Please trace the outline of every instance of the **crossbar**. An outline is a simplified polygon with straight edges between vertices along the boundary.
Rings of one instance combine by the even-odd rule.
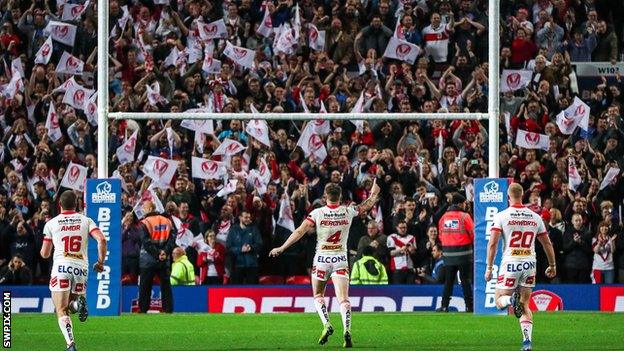
[[[433,113],[429,114],[423,113],[331,113],[324,114],[314,113],[263,113],[259,114],[251,113],[220,113],[186,112],[178,113],[162,112],[150,113],[133,112],[129,113],[123,112],[108,113],[110,118],[119,119],[130,119],[143,120],[152,119],[195,120],[209,119],[218,120],[251,120],[255,119],[278,120],[315,120],[319,119],[328,120],[343,120],[347,119],[360,120],[469,120],[483,120],[488,119],[488,113]]]

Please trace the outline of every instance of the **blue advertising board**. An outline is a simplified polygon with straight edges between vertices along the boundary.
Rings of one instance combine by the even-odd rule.
[[[488,282],[485,281],[485,275],[487,260],[487,248],[490,235],[490,231],[493,221],[495,215],[508,207],[508,199],[507,195],[508,179],[503,179],[482,178],[474,180],[474,219],[475,229],[474,250],[475,254],[474,273],[474,310],[476,314],[501,314],[506,312],[496,309],[494,294],[498,273],[498,266],[502,253],[500,247],[502,241],[499,242],[499,249],[493,263],[493,278]]]
[[[100,316],[115,316],[120,314],[121,310],[121,183],[119,179],[88,179],[85,193],[86,215],[92,219],[107,239],[108,249],[104,264],[104,271],[100,273],[90,272],[87,285],[87,295],[88,307],[91,315]],[[88,254],[91,263],[96,262],[98,255],[97,245],[91,243]]]

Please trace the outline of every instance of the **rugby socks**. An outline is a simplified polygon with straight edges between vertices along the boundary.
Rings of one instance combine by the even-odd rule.
[[[73,314],[77,312],[78,308],[78,303],[77,299],[71,300],[68,306],[69,312]]]
[[[345,332],[350,331],[351,323],[351,306],[349,301],[343,301],[340,305],[340,312],[342,319],[344,330]]]
[[[532,334],[533,324],[531,320],[523,318],[521,318],[519,322],[523,336],[523,341],[526,342],[531,342],[532,338]]]
[[[73,345],[74,341],[73,328],[71,318],[68,316],[63,316],[58,319],[58,323],[62,333],[66,341],[67,346]]]
[[[498,303],[498,309],[501,310],[502,310],[509,307],[511,304],[511,296],[507,295],[503,295],[505,296],[500,296],[497,301]]]
[[[325,325],[330,322],[329,321],[329,317],[327,308],[325,303],[325,299],[322,297],[316,297],[314,300],[314,305],[317,312],[324,326]]]

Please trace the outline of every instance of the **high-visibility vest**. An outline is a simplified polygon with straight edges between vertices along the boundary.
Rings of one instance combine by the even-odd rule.
[[[168,241],[172,231],[173,225],[170,219],[162,215],[156,214],[154,215],[149,215],[143,219],[142,219],[141,223],[145,226],[150,236],[152,243],[157,244],[163,244]]]
[[[354,263],[353,269],[351,275],[351,284],[388,284],[388,280],[387,273],[384,266],[378,260],[371,256],[363,256],[362,258]],[[373,269],[367,269],[367,266],[372,266]]]
[[[445,213],[440,219],[438,224],[439,238],[442,244],[444,257],[449,257],[470,256],[473,252],[472,246],[474,239],[474,225],[469,214],[458,210],[452,210]]]
[[[183,255],[177,260],[173,262],[170,278],[172,285],[195,285],[195,278],[194,267],[188,259],[186,255]]]

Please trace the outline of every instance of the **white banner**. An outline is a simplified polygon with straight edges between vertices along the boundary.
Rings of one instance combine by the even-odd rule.
[[[56,68],[56,74],[61,73],[70,74],[81,75],[84,69],[84,62],[78,58],[65,51],[64,51],[62,55]]]
[[[404,40],[399,39],[393,36],[390,39],[383,55],[385,57],[392,58],[407,62],[413,65],[420,53],[421,49],[417,46]]]
[[[206,159],[198,157],[192,157],[192,177],[202,179],[219,179],[226,175],[227,171],[225,164],[226,163]]]
[[[503,72],[500,81],[500,92],[507,92],[519,90],[527,87],[531,80],[533,72],[529,70],[503,70]]]
[[[149,156],[143,167],[144,174],[152,179],[156,185],[169,186],[176,172],[179,161],[170,160],[158,157],[153,156]]]
[[[77,27],[74,25],[56,21],[50,21],[44,30],[44,34],[51,34],[52,39],[67,45],[73,47],[77,30]]]
[[[207,24],[206,23],[197,21],[199,31],[199,35],[202,40],[209,40],[221,38],[226,38],[228,34],[227,29],[225,23],[223,19],[218,20]]]
[[[534,133],[518,129],[516,137],[516,146],[531,149],[542,149],[547,151],[549,148],[549,136],[544,134]]]
[[[246,148],[242,144],[237,141],[227,138],[219,145],[219,147],[214,151],[213,155],[223,155],[229,157],[234,155],[245,150]]]
[[[255,55],[255,51],[241,47],[235,46],[228,41],[224,50],[223,53],[225,55],[233,61],[234,63],[247,68],[252,68],[254,61]]]
[[[91,97],[95,90],[85,88],[78,84],[76,84],[69,87],[65,92],[62,102],[70,105],[76,109],[80,109],[80,110],[84,109],[85,104],[87,100]]]
[[[624,76],[624,62],[619,61],[614,66],[609,62],[571,62],[575,67],[575,72],[577,76],[588,76],[592,77],[609,76],[616,76],[617,72]]]
[[[81,165],[70,162],[65,172],[62,180],[60,186],[80,191],[84,191],[88,168]]]

